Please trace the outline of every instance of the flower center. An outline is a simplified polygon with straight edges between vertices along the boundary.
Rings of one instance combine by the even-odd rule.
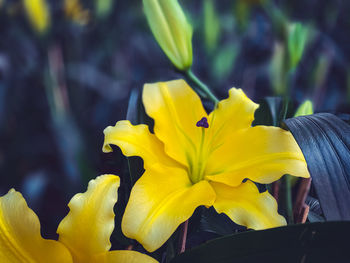
[[[204,117],[196,123],[197,128],[198,127],[209,128],[209,126],[208,121],[206,117]]]

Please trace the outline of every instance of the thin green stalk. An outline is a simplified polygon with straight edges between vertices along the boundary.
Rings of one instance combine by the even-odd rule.
[[[208,86],[201,81],[192,71],[191,69],[190,69],[185,72],[185,74],[186,76],[197,85],[198,88],[201,93],[205,94],[206,98],[209,99],[215,103],[215,105],[219,102],[218,98],[212,93]]]

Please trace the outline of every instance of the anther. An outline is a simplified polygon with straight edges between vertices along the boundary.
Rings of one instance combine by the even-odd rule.
[[[196,126],[199,127],[208,128],[209,126],[208,122],[206,117],[204,117],[196,123]]]

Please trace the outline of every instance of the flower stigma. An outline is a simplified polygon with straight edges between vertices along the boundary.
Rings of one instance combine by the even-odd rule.
[[[198,127],[209,128],[209,125],[206,117],[204,117],[196,123],[197,128]]]

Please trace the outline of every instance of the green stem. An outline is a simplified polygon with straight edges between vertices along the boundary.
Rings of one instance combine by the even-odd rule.
[[[293,216],[292,198],[291,185],[291,180],[290,175],[286,175],[284,176],[285,192],[285,203],[287,218],[288,224],[293,224],[294,221]]]
[[[212,93],[208,86],[201,81],[192,71],[191,69],[190,69],[186,71],[185,74],[188,78],[196,84],[201,93],[204,93],[207,99],[209,99],[215,103],[215,105],[219,102],[218,98]]]

